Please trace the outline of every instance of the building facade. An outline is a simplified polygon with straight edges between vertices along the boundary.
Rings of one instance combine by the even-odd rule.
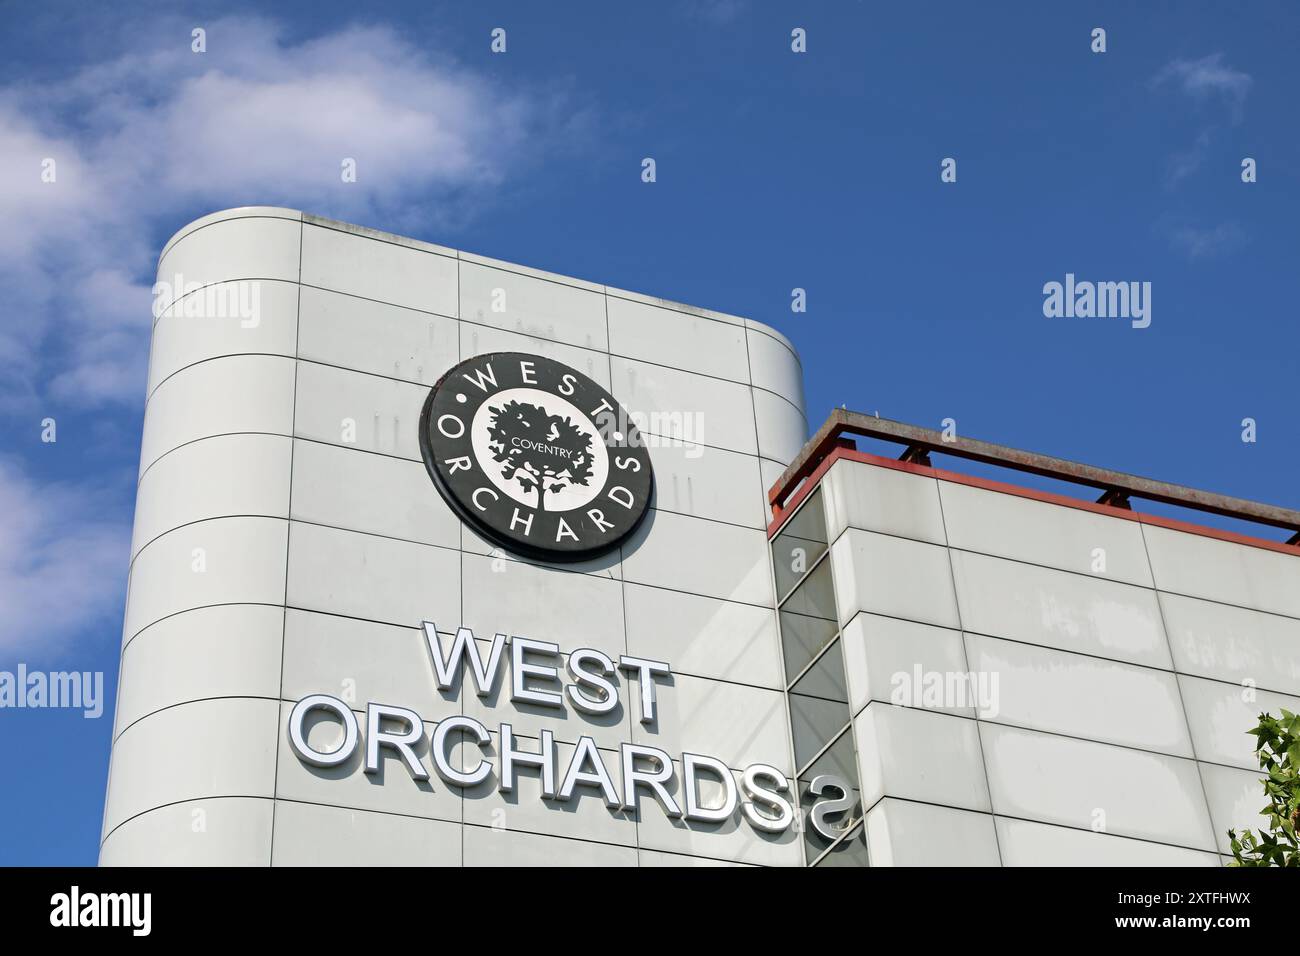
[[[255,207],[215,213],[181,229],[161,257],[101,864],[852,865],[1223,862],[1227,826],[1252,826],[1261,795],[1247,731],[1259,711],[1300,705],[1300,549],[937,471],[910,447],[902,463],[807,436],[799,358],[785,337],[761,324],[286,210]]]
[[[799,362],[788,340],[763,325],[279,209],[238,209],[199,219],[168,241],[161,258],[119,691],[101,862],[216,862],[267,865],[357,861],[439,864],[525,862],[643,865],[709,859],[796,865],[802,860],[794,833],[774,837],[735,821],[703,833],[655,812],[612,812],[598,795],[560,805],[540,799],[541,780],[522,771],[517,794],[416,780],[389,759],[379,780],[355,764],[323,770],[297,759],[284,732],[293,701],[330,693],[364,713],[369,702],[402,705],[431,722],[462,711],[533,742],[548,729],[563,756],[585,735],[594,738],[612,773],[624,741],[713,756],[739,771],[759,762],[792,772],[766,528],[765,493],[807,436]],[[564,363],[643,416],[655,477],[654,506],[622,548],[575,565],[524,559],[484,538],[457,517],[432,483],[422,460],[417,424],[431,385],[460,360],[491,352],[529,353]],[[670,663],[673,682],[659,686],[657,724],[641,724],[630,707],[591,720],[508,699],[437,691],[421,622],[453,635],[463,624],[485,643],[497,632]]]
[[[865,824],[834,843],[808,830],[809,859],[879,865],[1217,865],[1232,859],[1226,830],[1259,827],[1264,798],[1251,735],[1259,714],[1300,706],[1300,546],[1279,539],[1243,535],[1131,510],[1128,495],[1213,508],[1296,531],[1300,513],[1223,498],[880,420],[838,411],[774,492],[773,550],[795,755],[802,785],[828,770],[860,787]],[[1082,483],[1104,491],[1102,503],[932,467],[930,450]],[[890,459],[844,447],[841,431],[898,441],[909,460]]]

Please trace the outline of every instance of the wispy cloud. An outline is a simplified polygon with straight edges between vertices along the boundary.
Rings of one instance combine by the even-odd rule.
[[[1202,112],[1200,117],[1203,124],[1189,147],[1174,154],[1169,159],[1165,186],[1173,188],[1203,167],[1209,156],[1218,129],[1224,122],[1222,116],[1206,110],[1225,109],[1227,123],[1234,124],[1242,121],[1246,99],[1253,84],[1251,75],[1228,66],[1223,53],[1215,53],[1195,60],[1177,59],[1170,62],[1150,80],[1151,89],[1172,89],[1193,102]]]
[[[12,653],[38,648],[43,655],[57,650],[81,627],[94,622],[118,605],[125,585],[130,532],[123,522],[103,517],[116,511],[113,494],[103,486],[85,483],[38,483],[25,474],[21,464],[9,457],[0,460],[0,512],[5,515],[0,548],[0,652]]]
[[[1214,257],[1232,252],[1244,245],[1247,239],[1245,231],[1235,223],[1229,222],[1210,227],[1201,227],[1186,225],[1173,228],[1169,232],[1172,245],[1194,261]]]
[[[1214,131],[1205,128],[1197,136],[1194,142],[1188,149],[1175,153],[1168,161],[1166,185],[1172,187],[1193,174],[1203,166],[1208,156]]]
[[[104,59],[65,72],[54,81],[0,85],[0,250],[0,284],[6,291],[5,320],[0,326],[0,411],[30,424],[62,409],[100,409],[101,424],[143,402],[151,315],[150,291],[159,242],[194,215],[242,204],[287,205],[412,232],[466,219],[485,206],[520,167],[583,139],[586,114],[562,94],[533,88],[517,92],[429,51],[387,27],[347,27],[310,39],[293,39],[274,21],[240,17],[206,23],[208,53],[191,52],[189,22],[147,20],[113,27],[127,42],[109,38],[84,49],[119,48]],[[0,462],[0,650],[38,639],[48,643],[96,621],[121,600],[130,531],[122,511],[93,480],[66,484],[39,483],[18,456]],[[340,163],[347,157],[357,161],[357,182],[343,183]],[[47,159],[54,161],[54,182],[41,180]]]
[[[142,397],[152,268],[157,242],[190,213],[243,204],[293,205],[402,229],[464,219],[516,168],[565,141],[582,114],[561,97],[537,91],[511,92],[448,60],[435,59],[387,27],[349,27],[325,36],[291,43],[274,21],[238,18],[208,24],[208,53],[191,52],[188,28],[142,28],[134,51],[84,68],[53,85],[0,87],[0,218],[23,226],[0,232],[0,275],[26,322],[0,334],[0,407],[29,406],[49,381],[56,393],[75,390],[83,401],[135,403]],[[346,157],[357,161],[357,182],[343,184],[339,166]],[[56,182],[41,182],[42,162],[55,161]],[[77,342],[73,348],[42,348],[52,342]]]
[[[1153,86],[1171,84],[1198,101],[1216,100],[1227,104],[1233,112],[1234,119],[1239,119],[1253,81],[1249,74],[1232,68],[1225,63],[1224,53],[1215,53],[1196,60],[1175,59],[1168,64],[1152,79]]]

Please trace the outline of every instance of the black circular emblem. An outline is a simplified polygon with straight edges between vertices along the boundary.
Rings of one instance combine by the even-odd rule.
[[[420,422],[420,444],[424,462],[438,490],[460,517],[489,539],[524,555],[558,561],[578,561],[613,549],[635,529],[646,513],[653,487],[653,474],[643,438],[625,410],[604,388],[573,369],[538,355],[501,351],[477,356],[452,367],[433,387],[424,404]]]

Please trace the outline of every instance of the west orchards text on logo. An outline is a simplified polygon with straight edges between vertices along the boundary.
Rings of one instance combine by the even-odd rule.
[[[437,488],[458,515],[487,538],[526,556],[565,561],[587,559],[614,548],[634,530],[646,513],[653,487],[653,474],[644,442],[624,409],[600,385],[573,369],[538,355],[508,352],[479,355],[454,366],[433,387],[425,403],[420,421],[420,444],[425,464]]]

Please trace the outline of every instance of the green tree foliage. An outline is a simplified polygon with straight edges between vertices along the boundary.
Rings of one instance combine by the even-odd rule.
[[[1246,830],[1239,837],[1233,829],[1228,831],[1234,858],[1231,866],[1269,866],[1300,867],[1300,845],[1297,841],[1297,830],[1300,826],[1300,718],[1282,708],[1280,719],[1266,713],[1260,715],[1258,726],[1249,732],[1256,737],[1256,752],[1261,768],[1268,775],[1261,781],[1269,803],[1259,813],[1268,820],[1268,828],[1257,831]]]

